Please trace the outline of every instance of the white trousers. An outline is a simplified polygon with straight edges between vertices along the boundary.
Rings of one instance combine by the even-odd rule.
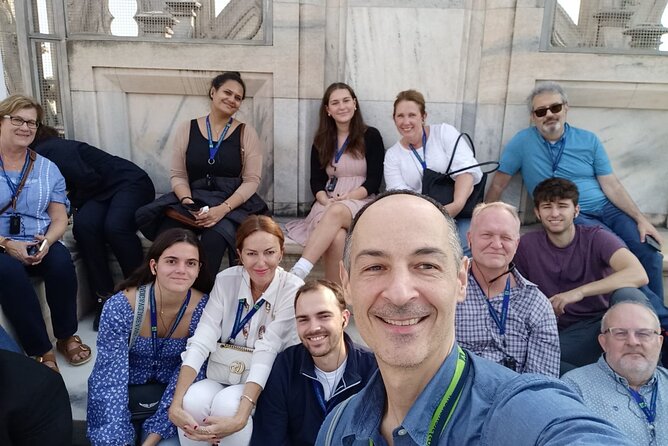
[[[184,397],[183,407],[200,425],[207,416],[225,417],[233,417],[237,412],[244,387],[243,383],[226,387],[214,380],[205,379],[190,386]],[[245,427],[239,431],[222,439],[218,445],[222,446],[247,446],[250,442],[253,426],[252,417],[249,418]],[[178,432],[181,446],[196,445],[208,445],[208,442],[193,441],[187,438],[180,428]]]

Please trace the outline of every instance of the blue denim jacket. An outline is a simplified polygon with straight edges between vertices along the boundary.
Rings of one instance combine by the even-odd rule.
[[[452,418],[445,428],[439,441],[434,441],[432,445],[482,446],[563,445],[633,445],[621,432],[606,421],[596,416],[582,404],[581,399],[561,381],[536,374],[518,374],[504,367],[467,352],[471,366],[463,392]],[[332,445],[357,446],[369,446],[371,438],[375,446],[386,446],[379,430],[386,399],[382,376],[377,372],[365,388],[350,399],[335,427]],[[456,346],[415,402],[402,424],[393,431],[394,446],[424,446],[431,417],[453,376],[457,357]],[[325,438],[333,417],[337,413],[336,409],[329,414],[320,430],[316,445],[325,445]]]

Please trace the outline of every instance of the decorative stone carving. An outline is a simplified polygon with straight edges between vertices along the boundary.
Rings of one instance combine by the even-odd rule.
[[[193,36],[196,23],[197,14],[202,5],[198,1],[190,0],[169,0],[164,3],[172,13],[177,22],[174,27],[174,37],[183,38],[192,38]]]
[[[111,34],[110,26],[113,19],[108,7],[108,2],[104,2],[97,0],[67,0],[67,5],[68,31],[71,33],[84,33]]]
[[[173,28],[178,22],[171,13],[162,11],[148,11],[135,15],[135,19],[139,25],[139,35],[156,36],[163,36],[166,38],[170,38],[174,33]]]
[[[19,61],[18,47],[16,33],[16,26],[14,14],[12,6],[8,0],[0,0],[0,42],[1,54],[3,58],[4,76],[7,89],[10,93],[24,91]],[[13,63],[7,63],[7,61],[13,61]]]
[[[214,18],[206,25],[202,27],[202,37],[206,38],[217,39],[243,40],[260,39],[263,37],[261,32],[263,20],[262,0],[231,0],[225,7],[218,16]]]

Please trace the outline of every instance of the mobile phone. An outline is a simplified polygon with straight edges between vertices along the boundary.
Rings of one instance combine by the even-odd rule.
[[[657,251],[661,252],[661,246],[657,240],[651,235],[646,235],[645,237],[645,241],[646,243]]]
[[[189,211],[193,212],[197,212],[200,210],[200,206],[194,203],[183,203],[182,206]]]
[[[331,176],[329,181],[327,185],[326,186],[326,192],[334,192],[336,186],[338,181],[338,177],[334,176]]]
[[[34,256],[43,251],[46,246],[47,242],[46,238],[40,242],[40,243],[32,245],[27,248],[27,252],[29,256]]]

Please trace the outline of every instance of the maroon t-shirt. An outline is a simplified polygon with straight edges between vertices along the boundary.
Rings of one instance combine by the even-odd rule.
[[[584,284],[599,280],[610,275],[613,271],[609,264],[610,259],[617,250],[626,246],[616,235],[600,227],[576,225],[575,237],[570,244],[562,248],[553,245],[544,230],[528,233],[522,236],[514,261],[517,268],[524,277],[537,285],[542,292],[549,298],[556,294],[574,289]],[[580,301],[566,306],[564,314],[558,318],[558,328],[562,329],[578,321],[600,315],[609,307],[609,294],[586,297]]]

